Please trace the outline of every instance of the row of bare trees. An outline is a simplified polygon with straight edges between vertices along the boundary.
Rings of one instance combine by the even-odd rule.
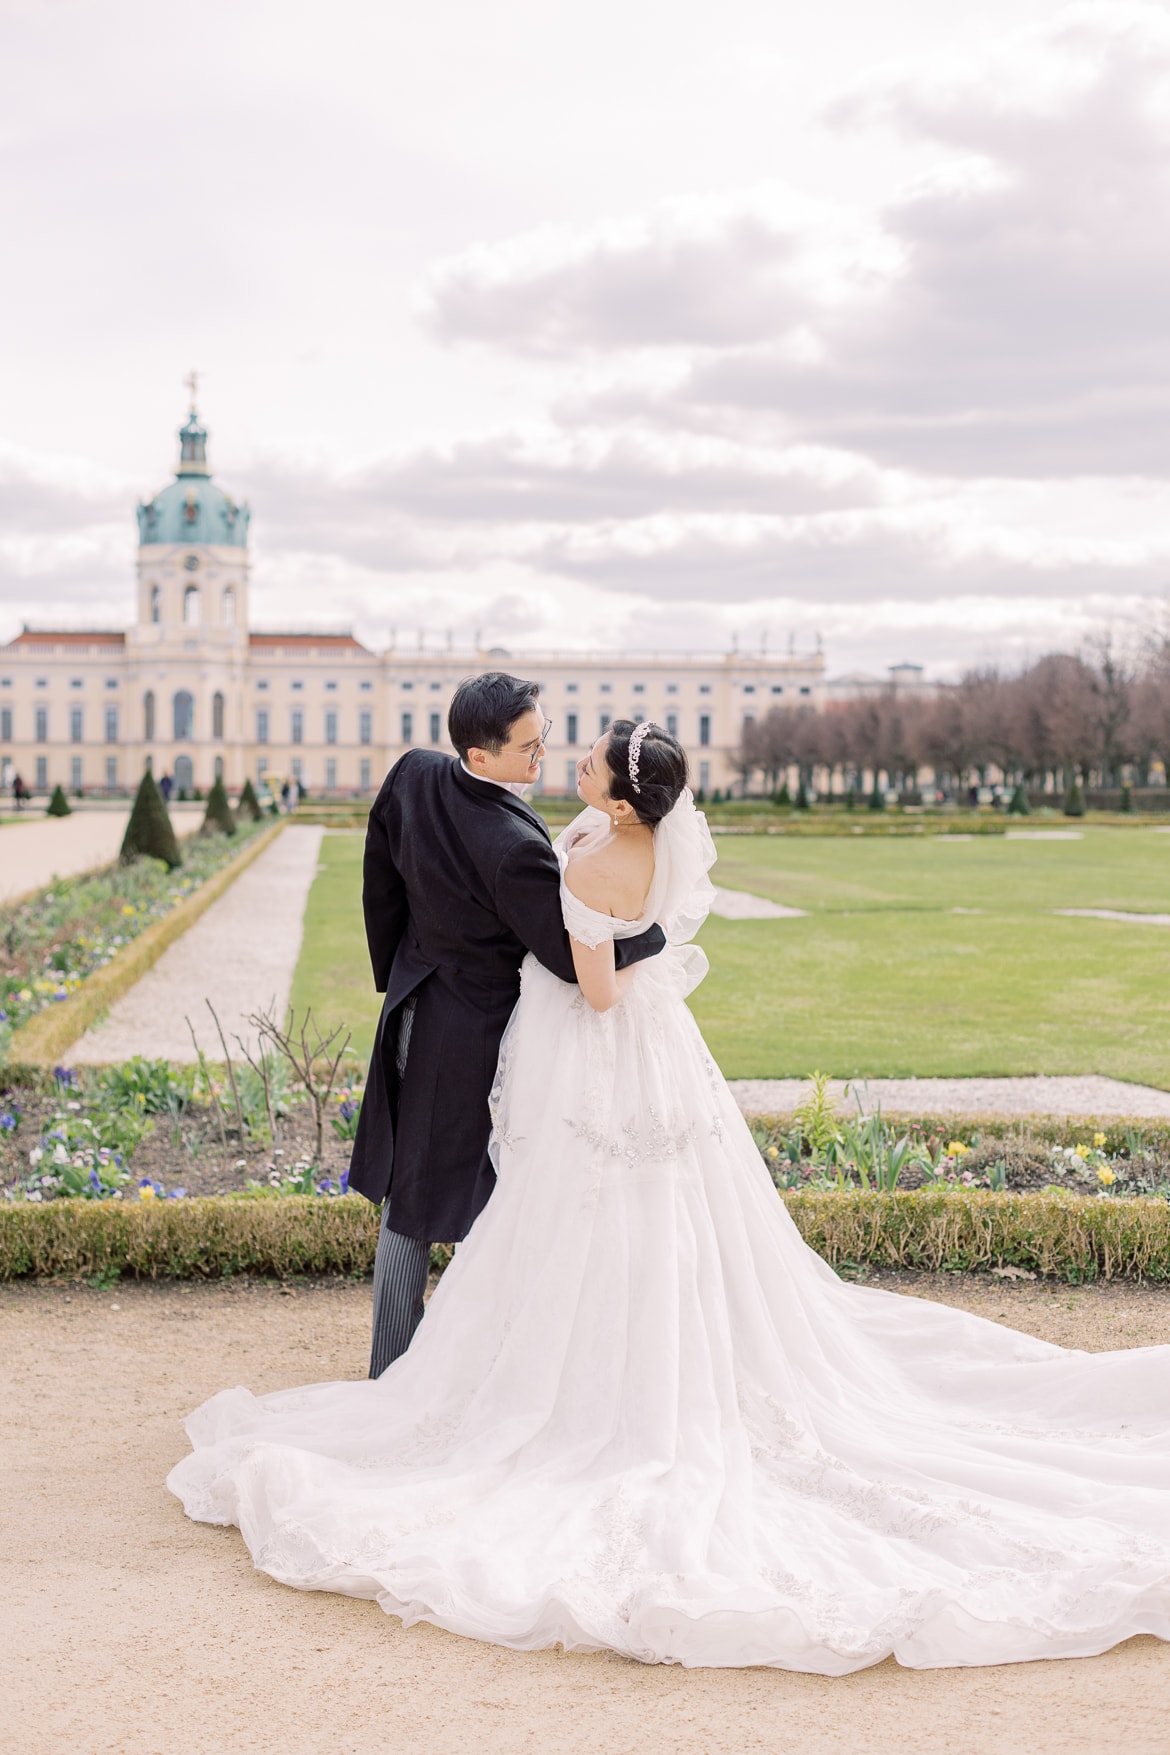
[[[763,718],[744,721],[738,765],[747,791],[775,791],[794,774],[808,791],[858,792],[881,782],[902,793],[916,790],[926,772],[944,792],[993,783],[1061,792],[1077,780],[1083,787],[1143,786],[1170,773],[1170,644],[1138,662],[1124,660],[1106,640],[1084,656],[1050,654],[1012,677],[990,670],[974,671],[928,695],[891,689],[819,708],[776,707]]]

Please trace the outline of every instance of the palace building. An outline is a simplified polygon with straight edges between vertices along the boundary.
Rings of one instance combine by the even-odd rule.
[[[171,775],[178,791],[206,790],[218,775],[234,790],[249,776],[257,783],[295,779],[316,796],[370,796],[394,761],[409,747],[449,748],[445,718],[451,694],[465,675],[505,668],[538,681],[552,727],[539,789],[552,794],[576,791],[575,761],[614,718],[654,719],[680,738],[689,755],[693,784],[709,793],[738,779],[733,760],[745,718],[761,716],[774,704],[821,704],[825,698],[824,657],[753,653],[481,651],[370,650],[350,633],[260,631],[249,626],[249,512],[213,480],[207,458],[207,434],[193,406],[181,433],[176,479],[138,509],[136,618],[127,630],[57,631],[27,627],[0,651],[0,774],[7,789],[16,773],[41,795],[58,783],[74,794],[122,795],[134,789],[145,767]]]

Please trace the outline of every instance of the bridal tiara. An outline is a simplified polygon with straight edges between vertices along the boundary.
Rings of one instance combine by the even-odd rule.
[[[638,776],[641,745],[645,737],[652,728],[652,722],[645,721],[639,723],[631,734],[628,752],[628,769],[630,781],[636,793],[641,793]]]

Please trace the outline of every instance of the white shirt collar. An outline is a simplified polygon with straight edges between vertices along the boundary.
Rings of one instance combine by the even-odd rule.
[[[507,791],[522,800],[527,789],[527,783],[508,783],[498,781],[487,776],[476,774],[461,757],[460,765],[464,772],[481,783],[493,785]]]

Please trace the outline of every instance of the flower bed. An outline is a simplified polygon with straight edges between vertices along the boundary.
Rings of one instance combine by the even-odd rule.
[[[995,1270],[1008,1275],[1045,1276],[1074,1283],[1117,1277],[1170,1280],[1170,1204],[1142,1199],[1107,1200],[1069,1194],[1013,1194],[938,1189],[913,1193],[806,1190],[782,1196],[805,1240],[827,1261],[846,1272],[863,1264],[933,1271]],[[380,1221],[377,1210],[362,1198],[331,1200],[300,1196],[287,1199],[191,1199],[173,1202],[64,1200],[0,1206],[0,1281],[31,1277],[84,1278],[110,1283],[119,1276],[189,1279],[249,1274],[280,1277],[310,1273],[370,1274]],[[451,1252],[436,1246],[431,1265],[441,1271]]]
[[[13,1035],[40,1012],[70,998],[90,976],[105,967],[127,946],[239,856],[265,826],[245,822],[235,837],[190,835],[183,842],[184,864],[172,873],[161,860],[143,859],[126,866],[116,863],[85,875],[58,881],[33,896],[0,909],[0,1061],[9,1053]]]

